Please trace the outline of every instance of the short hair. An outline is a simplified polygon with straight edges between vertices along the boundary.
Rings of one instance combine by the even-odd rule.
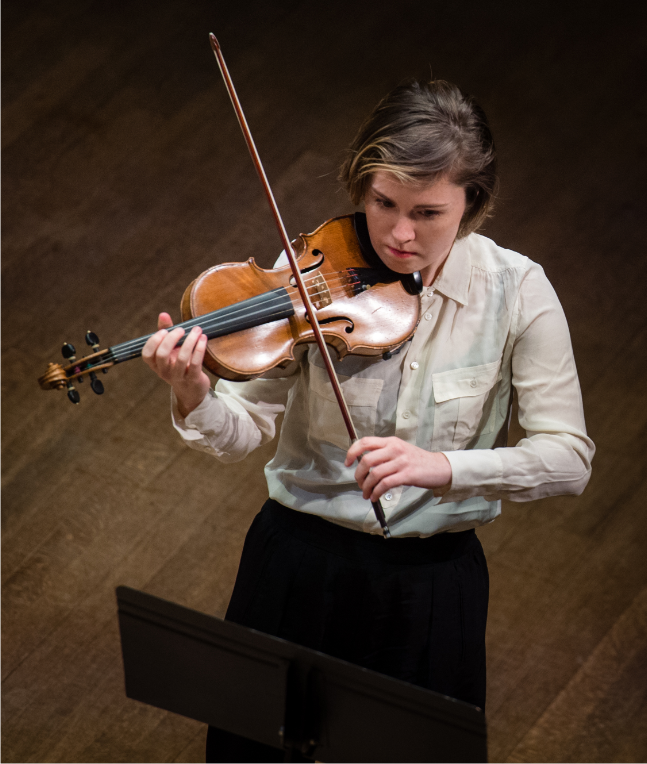
[[[403,183],[431,183],[443,176],[466,190],[466,207],[457,236],[462,238],[480,227],[492,211],[497,184],[495,147],[485,113],[471,96],[466,95],[455,85],[443,80],[433,80],[427,83],[412,81],[397,87],[381,100],[361,127],[350,147],[339,176],[354,204],[358,205],[366,195],[372,174],[378,171],[391,172]]]

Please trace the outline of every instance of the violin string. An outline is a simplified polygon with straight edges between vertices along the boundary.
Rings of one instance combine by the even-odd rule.
[[[153,335],[148,335],[126,343],[128,346],[127,350],[121,346],[114,346],[112,349],[112,355],[115,361],[120,362],[133,359],[140,356],[143,347],[148,338]],[[237,332],[236,325],[239,321],[238,317],[230,315],[224,319],[214,320],[204,323],[197,323],[198,319],[194,319],[194,325],[200,326],[206,335],[212,330],[221,328],[230,322],[231,326],[231,333]],[[285,317],[284,311],[278,310],[268,313],[267,310],[256,310],[258,311],[246,312],[246,317],[254,317],[258,315],[264,315],[264,324],[280,318]],[[188,335],[188,331],[180,339],[178,345],[182,344]]]
[[[133,359],[141,356],[142,350],[147,340],[152,335],[148,335],[124,344],[128,347],[122,347],[121,345],[113,346],[112,350],[112,359],[116,362],[120,362]],[[231,326],[230,331],[225,334],[234,333],[240,330],[236,325],[239,319],[235,317],[229,316],[228,318],[215,320],[204,323],[199,322],[202,317],[194,319],[196,325],[200,326],[207,335],[212,331],[216,329],[222,329],[228,322]],[[264,320],[258,323],[268,323],[283,318],[287,318],[285,311],[278,310],[268,314],[267,305],[265,310],[247,312],[248,317],[253,317],[259,315],[263,315]],[[188,335],[187,333],[179,340],[178,345],[182,345]]]
[[[281,296],[278,295],[267,300],[263,305],[263,310],[250,311],[243,306],[239,309],[228,312],[226,316],[222,317],[215,316],[211,319],[206,318],[211,314],[196,317],[179,325],[186,329],[199,326],[207,333],[228,323],[236,322],[240,314],[245,314],[246,318],[265,314],[267,323],[273,320],[272,316],[281,316],[283,312],[278,310],[269,314],[266,309],[271,308],[273,303],[280,302],[286,303]],[[119,362],[138,357],[145,343],[152,334],[144,336],[112,347],[112,355],[115,361]],[[348,294],[348,287],[352,288],[362,282],[356,278],[336,279],[342,282],[339,286],[328,290],[331,296],[343,296]],[[287,287],[286,292],[290,288],[293,292],[297,292],[296,287]],[[318,293],[315,288],[313,297]],[[217,314],[220,310],[213,312]],[[236,330],[232,327],[232,332]],[[186,333],[182,339],[186,337]]]
[[[197,325],[207,331],[217,328],[219,322],[224,321],[229,322],[235,317],[243,314],[252,317],[264,312],[276,302],[283,302],[284,298],[278,295],[266,300],[263,304],[263,310],[250,312],[245,300],[237,310],[229,310],[225,316],[218,316],[221,310],[225,310],[229,307],[233,308],[235,304],[213,312],[213,318],[209,318],[212,314],[204,314],[170,328],[171,330],[178,326],[187,329]],[[328,290],[331,296],[343,296],[347,291],[346,287],[352,288],[362,282],[356,278],[341,279],[342,283],[338,287]],[[115,347],[122,351],[143,347],[146,341],[152,334],[120,344]],[[286,293],[290,288],[294,294],[297,287],[285,287]],[[316,296],[316,290],[308,290],[312,296]],[[271,291],[265,294],[271,295]]]
[[[218,322],[223,319],[216,314],[228,308],[234,308],[235,304],[213,311],[213,324],[209,322],[210,313],[195,317],[170,328],[170,330],[177,327],[188,328],[198,325],[209,330],[217,328]],[[356,277],[349,277],[345,276],[331,280],[340,282],[339,286],[328,290],[331,295],[342,296],[348,287],[353,288],[362,282]],[[228,311],[224,319],[229,321],[235,316],[243,314],[253,317],[259,312],[249,312],[249,307],[244,304],[248,301],[243,301],[238,309]],[[121,350],[127,350],[131,346],[142,346],[153,333],[115,346]],[[271,306],[273,302],[281,302],[283,298],[279,295],[267,299],[262,307],[267,308]],[[316,297],[318,290],[314,287],[308,290],[311,297]],[[291,290],[293,294],[298,291],[296,287],[284,287],[286,291]],[[265,294],[271,295],[271,291]]]
[[[347,288],[353,288],[361,283],[360,279],[356,276],[343,271],[337,271],[331,274],[334,278],[325,280],[329,294],[334,297],[341,296],[346,292]],[[219,322],[223,320],[222,316],[214,315],[212,319],[208,319],[211,314],[207,313],[193,318],[171,327],[171,330],[179,326],[186,329],[193,328],[193,326],[199,326],[207,331],[217,328]],[[252,317],[266,311],[273,302],[282,302],[282,296],[276,296],[267,300],[263,305],[263,311],[250,312],[249,307],[245,305],[246,300],[242,302],[237,310],[231,310],[227,312],[225,320],[230,321],[237,315],[246,315]],[[120,352],[140,351],[152,333],[114,346]],[[311,297],[316,297],[318,293],[317,285],[314,285],[307,290]],[[298,291],[296,287],[289,285],[283,288],[287,291],[291,290],[293,294]],[[212,312],[217,314],[222,310],[234,307],[235,303],[231,306],[227,306]],[[315,281],[317,275],[305,279],[309,281]],[[339,286],[330,288],[336,281]]]

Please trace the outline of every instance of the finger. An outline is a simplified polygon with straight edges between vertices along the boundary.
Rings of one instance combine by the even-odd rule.
[[[170,328],[173,324],[171,317],[168,313],[164,312],[159,314],[158,321],[158,329],[166,329]]]
[[[345,466],[347,467],[351,466],[354,462],[368,452],[385,446],[387,439],[385,438],[373,437],[364,437],[352,444],[347,453],[345,461]]]
[[[195,349],[191,357],[189,371],[188,369],[188,374],[195,377],[202,373],[202,368],[208,340],[206,335],[202,334],[199,338],[196,344]]]
[[[354,477],[359,486],[363,489],[366,479],[369,473],[369,466],[362,461],[361,460],[355,470]]]
[[[159,331],[150,336],[142,349],[142,358],[147,364],[153,368],[155,368],[156,353],[162,341],[166,336],[168,332],[165,330],[159,330]]]
[[[202,333],[201,327],[193,327],[187,336],[178,352],[176,360],[174,365],[173,372],[175,380],[180,381],[187,373],[190,367],[194,351]]]
[[[398,473],[394,473],[379,481],[368,494],[369,495],[364,497],[374,502],[379,500],[387,491],[404,484]]]
[[[365,451],[357,456],[357,466],[354,475],[357,482],[364,489],[369,475],[374,468],[379,465],[388,462],[397,455],[392,445],[391,439],[387,438],[365,438],[357,444],[363,444],[364,448],[372,446],[375,450]],[[350,453],[350,457],[347,461],[347,467],[351,464],[350,459],[354,455]],[[374,482],[369,482],[368,485],[372,486]]]
[[[363,457],[355,470],[355,478],[359,486],[361,487],[364,494],[364,498],[368,497],[367,491],[370,492],[377,481],[377,476],[373,476],[371,467]]]
[[[367,470],[362,466],[364,461],[363,459],[356,471],[356,479],[362,490],[364,499],[368,499],[374,492],[377,485],[386,478],[397,470],[397,464],[392,460],[373,468]]]
[[[365,474],[364,479],[357,479],[358,484],[359,484],[362,491],[363,498],[366,500],[371,496],[378,481],[377,476],[374,476],[370,471]]]
[[[169,332],[164,329],[165,335],[157,349],[155,356],[158,371],[164,374],[165,378],[169,375],[175,365],[176,353],[173,353],[178,343],[184,334],[184,329],[177,328]]]
[[[371,451],[367,451],[358,458],[357,463],[356,474],[360,479],[364,479],[366,475],[382,465],[396,461],[401,462],[402,453],[399,448],[399,444],[390,438],[380,439],[382,441],[379,447]]]
[[[407,480],[410,470],[409,460],[406,454],[400,453],[397,448],[385,448],[376,452],[372,452],[362,459],[360,466],[372,459],[380,458],[380,462],[373,465],[369,464],[369,469],[365,476],[360,484],[363,490],[365,499],[379,491],[380,495],[393,486],[408,484]],[[388,452],[388,456],[383,457]]]
[[[360,454],[357,460],[357,466],[355,472],[355,480],[362,485],[367,476],[374,467],[388,460],[389,456],[387,449],[384,447],[378,450]]]

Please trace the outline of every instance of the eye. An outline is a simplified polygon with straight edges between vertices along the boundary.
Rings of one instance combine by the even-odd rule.
[[[394,207],[394,203],[387,199],[380,197],[374,197],[374,203],[378,206],[389,209]]]
[[[438,210],[426,209],[428,210],[422,210],[420,213],[423,218],[427,220],[432,219],[436,217],[440,214]]]

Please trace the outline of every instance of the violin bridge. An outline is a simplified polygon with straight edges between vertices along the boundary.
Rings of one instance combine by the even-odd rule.
[[[317,274],[308,280],[308,290],[312,302],[315,308],[319,310],[329,305],[333,302],[329,288],[324,278],[321,274]]]

